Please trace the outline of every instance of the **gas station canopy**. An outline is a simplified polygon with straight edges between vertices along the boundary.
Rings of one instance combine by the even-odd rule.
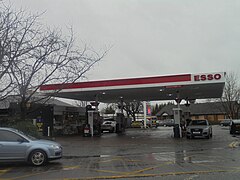
[[[112,102],[116,102],[122,99],[125,101],[149,101],[166,100],[185,99],[192,100],[199,99],[216,98],[220,98],[222,95],[225,82],[225,72],[218,72],[216,73],[185,74],[175,75],[160,76],[148,77],[134,78],[120,79],[109,80],[93,81],[72,83],[60,84],[52,84],[44,85],[39,88],[42,93],[50,94],[54,93],[54,97],[58,97],[87,101]]]

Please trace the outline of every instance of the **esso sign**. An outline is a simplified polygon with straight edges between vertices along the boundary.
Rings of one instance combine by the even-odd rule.
[[[194,75],[194,81],[208,81],[215,80],[219,80],[223,77],[222,76],[221,74],[203,74],[201,75]]]

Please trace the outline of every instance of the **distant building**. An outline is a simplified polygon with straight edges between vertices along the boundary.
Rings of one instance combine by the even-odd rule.
[[[65,102],[59,99],[54,98],[50,98],[47,102],[43,104],[39,103],[29,103],[27,111],[27,119],[31,119],[35,125],[39,128],[39,131],[43,131],[43,135],[46,135],[49,126],[54,134],[74,134],[79,133],[79,128],[85,122],[86,116],[85,118],[86,108],[84,107],[75,106]],[[11,118],[17,119],[17,115],[18,117],[20,113],[19,99],[18,96],[10,96],[3,101],[0,101],[0,126],[4,126],[7,121]]]
[[[184,105],[180,105],[180,106],[182,110],[182,115],[184,119],[184,115],[190,112],[190,117],[192,120],[201,119],[206,119],[213,122],[220,121],[224,119],[228,119],[227,113],[226,112],[221,102],[210,102],[206,103],[202,103],[192,104],[189,106]],[[168,105],[164,107],[155,115],[159,118],[157,119],[172,119],[174,118],[173,109],[177,107],[177,105]]]

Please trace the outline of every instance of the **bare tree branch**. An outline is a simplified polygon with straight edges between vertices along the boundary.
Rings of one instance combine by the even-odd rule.
[[[10,6],[2,6],[0,13],[0,82],[5,82],[4,86],[1,86],[0,93],[8,94],[14,91],[21,97],[21,103],[22,118],[25,119],[26,109],[26,104],[30,101],[36,101],[36,99],[32,100],[40,86],[49,83],[55,83],[62,84],[75,82],[81,79],[84,75],[89,70],[106,55],[107,50],[101,54],[89,48],[85,45],[82,50],[76,46],[72,28],[69,28],[69,32],[68,36],[63,36],[61,32],[62,31],[46,28],[39,22],[40,15],[36,14],[37,15],[27,14],[25,11],[21,10],[14,12]],[[44,98],[36,98],[39,100]],[[60,91],[59,89],[56,93]]]
[[[231,73],[227,74],[226,79],[225,87],[224,89],[223,96],[220,100],[222,103],[224,110],[227,112],[228,118],[233,119],[239,118],[239,114],[240,106],[239,107],[240,99],[240,88],[238,83],[237,74],[233,72],[229,72]]]

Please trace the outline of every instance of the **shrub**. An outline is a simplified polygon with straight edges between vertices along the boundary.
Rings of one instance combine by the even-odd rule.
[[[41,137],[40,133],[38,131],[37,127],[32,124],[32,120],[28,120],[22,121],[23,120],[18,120],[13,123],[8,124],[7,126],[13,128],[17,129],[29,135],[39,138]]]

